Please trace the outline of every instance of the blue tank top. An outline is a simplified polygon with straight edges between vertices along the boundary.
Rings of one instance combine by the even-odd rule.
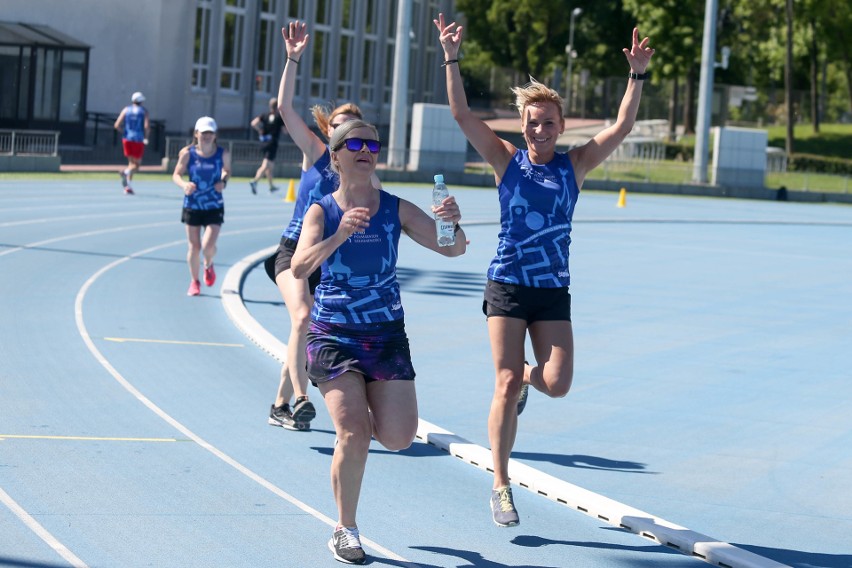
[[[403,312],[396,272],[396,266],[401,225],[399,218],[399,198],[379,189],[380,195],[379,208],[364,233],[355,233],[336,250],[322,265],[321,281],[316,290],[311,316],[314,321],[336,324],[361,324],[403,320]],[[323,240],[337,231],[343,212],[332,196],[328,195],[319,201],[324,213]]]
[[[310,206],[338,188],[339,182],[337,174],[331,167],[330,151],[327,146],[325,152],[308,171],[302,171],[292,219],[282,234],[282,237],[298,241],[301,232],[304,216]]]
[[[189,148],[189,157],[188,172],[190,181],[196,184],[196,191],[189,195],[184,196],[183,208],[199,210],[213,210],[223,208],[224,204],[223,194],[215,190],[214,184],[221,180],[223,161],[224,147],[218,147],[215,153],[209,157],[203,157],[198,154],[196,146],[192,144]]]
[[[141,105],[131,105],[125,108],[124,125],[124,139],[136,142],[142,142],[145,136],[144,127],[144,123],[147,112]]]
[[[550,288],[570,286],[569,249],[573,214],[579,191],[570,160],[566,153],[557,153],[549,163],[542,165],[530,163],[528,151],[518,149],[498,185],[498,191],[501,213],[501,228],[498,238],[498,248],[487,272],[488,279],[504,283],[533,287]]]

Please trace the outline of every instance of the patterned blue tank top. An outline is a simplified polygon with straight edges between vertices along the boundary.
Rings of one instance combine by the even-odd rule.
[[[201,210],[213,210],[223,208],[224,204],[223,194],[215,190],[214,184],[220,180],[222,173],[224,147],[218,147],[215,153],[209,157],[202,157],[197,152],[196,146],[189,146],[189,157],[188,172],[190,181],[196,183],[197,190],[190,195],[185,195],[183,207],[188,209]]]
[[[403,319],[403,309],[401,303],[399,286],[396,275],[396,266],[401,225],[399,218],[399,198],[380,189],[380,205],[369,226],[364,233],[355,233],[323,263],[321,281],[316,290],[311,316],[314,321],[336,324],[358,324],[397,321]],[[328,195],[318,202],[324,211],[324,225],[323,240],[337,231],[343,212],[332,196]]]
[[[124,124],[124,139],[131,141],[140,142],[144,141],[144,122],[147,111],[142,106],[136,105],[131,105],[125,108]]]
[[[298,241],[301,232],[304,216],[310,206],[335,190],[339,184],[339,179],[336,173],[331,167],[330,151],[327,146],[325,151],[309,170],[302,171],[292,219],[283,232],[282,237]]]
[[[498,236],[498,249],[488,269],[487,278],[499,282],[531,287],[550,288],[570,286],[569,249],[573,214],[579,191],[570,160],[566,153],[557,153],[549,163],[542,165],[530,163],[528,151],[518,149],[499,183],[498,190],[501,213],[501,229]]]

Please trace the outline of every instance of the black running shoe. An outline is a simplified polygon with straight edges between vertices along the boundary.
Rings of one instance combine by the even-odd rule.
[[[316,415],[316,410],[313,404],[305,397],[299,397],[293,406],[291,415],[293,420],[300,423],[309,423]]]
[[[301,429],[298,427],[290,409],[289,404],[285,404],[276,408],[275,404],[271,406],[268,424],[285,428],[291,430],[297,430]]]
[[[328,547],[333,553],[335,559],[341,562],[349,564],[363,564],[366,560],[366,556],[360,543],[359,532],[357,528],[351,528],[342,527],[334,532],[332,537],[328,542]]]

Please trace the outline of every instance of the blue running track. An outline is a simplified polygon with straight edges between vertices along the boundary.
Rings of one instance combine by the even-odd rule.
[[[451,187],[461,206],[470,245],[466,256],[448,260],[402,239],[399,273],[417,377],[421,423],[416,443],[398,454],[373,444],[357,516],[371,565],[434,568],[690,567],[694,566],[852,568],[852,207],[627,194],[627,207],[617,209],[615,193],[584,192],[577,207],[571,256],[576,361],[574,387],[565,399],[551,400],[533,391],[521,422],[511,468],[521,525],[507,530],[492,525],[488,504],[491,483],[486,421],[494,377],[481,303],[485,269],[495,248],[498,210],[493,189]],[[122,195],[118,181],[0,181],[0,567],[340,567],[326,547],[336,515],[328,477],[334,434],[317,389],[309,389],[319,411],[310,433],[292,432],[266,425],[290,324],[280,296],[257,264],[275,244],[293,209],[277,195],[255,195],[235,181],[226,191],[226,215],[216,260],[218,281],[189,299],[185,233],[180,221],[181,196],[173,183],[139,176],[134,197]],[[387,189],[428,208],[428,186],[390,185]]]

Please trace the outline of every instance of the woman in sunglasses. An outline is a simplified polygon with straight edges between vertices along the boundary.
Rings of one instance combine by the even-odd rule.
[[[457,223],[462,216],[452,195],[433,211],[442,219],[456,223],[457,234],[454,246],[438,247],[434,218],[410,202],[374,188],[371,182],[381,145],[375,127],[357,119],[336,128],[330,140],[332,167],[339,173],[340,187],[309,208],[291,266],[293,277],[306,278],[321,266],[322,275],[313,306],[307,340],[307,367],[309,379],[319,388],[335,427],[337,441],[331,467],[331,479],[339,516],[329,547],[338,561],[362,564],[366,558],[361,547],[355,515],[371,437],[393,452],[409,447],[417,431],[418,416],[412,365],[396,273],[398,242],[402,230],[417,243],[446,256],[458,256],[466,251],[465,237]]]
[[[311,204],[337,188],[337,175],[330,167],[330,153],[325,141],[311,130],[293,106],[294,93],[299,63],[309,40],[305,23],[294,21],[281,30],[288,56],[279,87],[278,108],[290,136],[303,153],[302,168],[292,219],[282,233],[278,250],[265,263],[267,274],[278,287],[287,309],[291,323],[286,362],[282,367],[276,400],[271,406],[268,424],[292,430],[307,430],[316,412],[307,395],[307,376],[305,372],[305,341],[314,291],[319,281],[319,270],[305,280],[295,279],[290,272],[291,259],[300,236],[304,214]],[[330,112],[319,106],[313,108],[312,113],[318,129],[326,138],[330,137],[336,127],[351,119],[362,119],[361,111],[355,104],[347,103],[337,107]],[[374,177],[374,187],[381,187],[378,179]],[[295,394],[295,400],[291,409],[289,401]]]
[[[640,41],[638,30],[634,28],[631,49],[622,49],[630,67],[626,90],[615,122],[582,146],[563,152],[556,151],[556,143],[565,126],[560,95],[537,81],[514,89],[526,150],[500,138],[468,109],[458,62],[463,29],[454,22],[446,24],[442,13],[435,23],[444,52],[449,103],[455,120],[476,150],[493,167],[501,210],[501,227],[497,252],[489,267],[483,309],[486,316],[496,378],[488,422],[494,473],[491,501],[492,520],[499,526],[515,526],[520,520],[513,502],[508,469],[509,458],[516,436],[519,415],[525,404],[529,385],[550,397],[565,397],[572,384],[574,349],[571,316],[570,278],[568,261],[571,227],[574,208],[586,175],[607,158],[630,132],[636,120],[646,70],[654,53],[647,37]],[[529,365],[525,360],[525,334],[529,333],[537,364]]]

